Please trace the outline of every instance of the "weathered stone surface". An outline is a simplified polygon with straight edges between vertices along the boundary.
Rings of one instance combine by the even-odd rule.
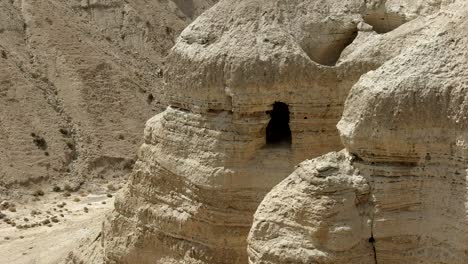
[[[107,261],[121,263],[247,263],[246,238],[252,223],[252,215],[267,192],[293,171],[294,165],[308,158],[314,157],[343,148],[335,125],[341,116],[344,102],[349,90],[362,74],[374,69],[403,52],[399,46],[415,42],[428,25],[417,20],[410,26],[381,35],[371,30],[372,19],[366,20],[366,15],[381,12],[392,12],[394,19],[381,27],[387,32],[420,15],[427,15],[437,10],[446,3],[439,1],[437,7],[423,8],[425,3],[412,3],[404,1],[381,1],[371,4],[364,1],[254,1],[222,1],[201,16],[182,33],[166,60],[164,99],[170,106],[162,113],[148,120],[145,131],[145,139],[128,186],[116,201],[116,211],[105,227],[105,253]],[[286,104],[289,111],[290,143],[270,144],[267,140],[268,129],[277,101]],[[368,256],[373,256],[368,242],[358,242],[354,245]],[[351,177],[345,190],[354,191]],[[352,237],[354,241],[368,236],[368,229],[365,235]],[[337,242],[336,248],[343,249],[345,242]],[[360,212],[361,208],[355,210],[348,204],[349,211]],[[335,256],[340,259],[346,259],[345,253]],[[354,224],[367,222],[364,218]],[[398,2],[400,7],[395,11]]]
[[[468,262],[467,209],[466,179],[467,175],[467,106],[468,40],[467,1],[459,1],[435,15],[413,21],[388,34],[389,39],[410,38],[412,34],[419,34],[420,40],[398,48],[400,53],[376,70],[368,73],[351,89],[342,118],[338,125],[346,150],[339,154],[329,154],[303,164],[268,195],[259,207],[249,237],[249,255],[251,263],[378,263],[464,263]],[[320,172],[324,164],[330,164],[332,173]],[[412,31],[423,23],[427,27],[421,31]],[[288,228],[278,229],[285,222]],[[365,195],[359,196],[362,192],[356,190],[366,190]],[[325,231],[319,232],[323,225]],[[348,190],[341,193],[336,190]]]
[[[290,157],[290,150],[281,146],[261,149],[254,152],[249,144],[233,132],[229,132],[232,127],[224,118],[230,118],[228,113],[204,116],[168,107],[166,111],[148,121],[145,133],[145,143],[140,149],[139,160],[136,164],[128,188],[122,197],[117,197],[116,208],[118,213],[113,220],[109,235],[113,240],[106,240],[107,257],[127,263],[137,258],[140,263],[159,261],[164,264],[168,257],[187,262],[192,258],[215,264],[224,261],[240,262],[245,256],[245,234],[250,226],[251,215],[268,189],[290,173],[293,164],[285,164]],[[118,248],[124,244],[128,249],[123,251]],[[266,167],[269,173],[263,173]]]
[[[467,160],[467,115],[468,99],[466,91],[468,87],[468,43],[467,2],[461,1],[448,10],[444,10],[429,21],[433,34],[427,43],[416,45],[374,72],[368,74],[353,88],[347,101],[343,117],[338,126],[342,134],[343,141],[348,151],[363,159],[361,172],[372,176],[373,186],[374,211],[373,230],[378,263],[464,263],[468,261],[466,204],[468,199],[466,192]]]
[[[249,263],[374,263],[373,245],[367,241],[371,237],[370,192],[370,186],[367,178],[359,174],[359,170],[353,167],[350,162],[352,157],[344,152],[333,152],[318,158],[301,163],[292,175],[279,184],[267,195],[255,214],[255,221],[249,236]]]

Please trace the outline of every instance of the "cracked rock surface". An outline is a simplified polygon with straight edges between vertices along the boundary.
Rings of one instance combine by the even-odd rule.
[[[404,28],[424,22],[428,29],[423,41],[404,47],[401,54],[391,59],[379,68],[363,76],[351,90],[345,105],[343,116],[338,125],[345,151],[329,154],[300,164],[298,169],[269,193],[258,208],[249,237],[249,263],[464,263],[468,262],[467,207],[468,196],[466,191],[467,173],[467,110],[468,45],[467,2],[459,1],[435,15],[401,26],[391,38],[400,38],[409,31]]]
[[[301,209],[301,201],[297,204],[299,215],[316,216],[310,224],[304,219],[291,219],[291,245],[278,243],[268,244],[276,235],[280,240],[289,230],[279,231],[282,223],[296,214],[287,207],[283,215],[277,215],[278,210],[263,214],[271,200],[287,198],[293,207],[294,196],[289,196],[289,189],[282,194],[274,195],[283,186],[294,187],[295,182],[280,185],[263,200],[267,193],[290,174],[298,162],[344,148],[335,124],[341,119],[344,103],[349,91],[362,75],[390,64],[394,58],[405,56],[412,45],[429,45],[431,37],[439,34],[427,25],[439,20],[430,15],[453,1],[438,1],[434,7],[422,2],[398,1],[267,1],[250,1],[220,1],[185,29],[167,57],[164,79],[164,98],[170,106],[147,122],[144,141],[128,185],[116,200],[116,210],[105,224],[103,241],[105,260],[112,263],[247,263],[249,258],[252,263],[312,263],[316,261],[335,263],[350,261],[374,261],[379,242],[373,235],[371,184],[369,176],[359,174],[352,164],[342,165],[348,154],[331,154],[336,160],[325,164],[316,170],[318,175],[325,175],[304,197],[317,195],[317,213],[307,211],[316,207],[304,198],[303,205],[308,209]],[[276,145],[267,140],[278,105],[290,116],[286,123],[290,138]],[[253,215],[262,200],[256,216],[263,215],[261,227],[256,217],[252,225]],[[306,231],[315,235],[301,243]],[[283,244],[291,250],[275,249]],[[269,219],[279,225],[269,227]],[[246,242],[250,230],[249,249]],[[344,201],[339,195],[345,195],[348,200]],[[263,245],[262,235],[268,236]]]

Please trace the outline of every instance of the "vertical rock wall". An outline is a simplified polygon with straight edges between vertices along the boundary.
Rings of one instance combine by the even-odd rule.
[[[382,67],[363,76],[350,92],[342,118],[338,125],[346,151],[335,153],[302,163],[296,171],[272,191],[259,206],[249,238],[249,258],[251,263],[462,263],[468,262],[466,205],[468,200],[466,189],[467,165],[467,97],[468,47],[466,15],[467,4],[461,1],[443,10],[438,14],[423,20],[430,30],[426,32],[427,42],[418,42],[405,47],[401,54],[385,63]],[[394,33],[406,31],[402,28]],[[396,34],[395,39],[403,36]]]

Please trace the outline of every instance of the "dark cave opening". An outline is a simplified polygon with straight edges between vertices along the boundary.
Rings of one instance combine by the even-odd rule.
[[[292,140],[291,132],[289,124],[290,118],[290,114],[288,105],[284,103],[280,102],[275,102],[273,105],[273,109],[269,113],[271,118],[269,123],[266,128],[266,141],[268,145],[286,144],[290,145]]]

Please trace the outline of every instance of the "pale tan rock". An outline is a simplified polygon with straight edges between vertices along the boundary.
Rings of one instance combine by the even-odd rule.
[[[370,186],[367,178],[359,175],[359,171],[350,164],[351,157],[344,152],[332,152],[316,159],[302,162],[292,175],[279,184],[267,195],[255,214],[255,221],[249,236],[249,257],[250,263],[361,263],[374,263],[373,245],[367,241],[371,235],[371,218],[369,213],[370,205]]]
[[[374,208],[373,232],[378,263],[468,263],[468,247],[466,203],[468,199],[466,194],[467,152],[467,115],[468,99],[466,94],[468,74],[468,28],[467,17],[468,5],[464,0],[429,20],[433,35],[428,37],[428,43],[416,45],[374,72],[368,74],[354,86],[347,101],[343,117],[338,126],[342,134],[343,142],[348,150],[362,159],[355,167],[362,167],[361,174],[372,175]]]
[[[468,80],[468,27],[467,18],[468,2],[460,1],[434,15],[408,23],[389,34],[389,38],[405,38],[406,45],[399,49],[400,54],[388,61],[376,70],[364,75],[352,89],[346,103],[342,119],[338,125],[346,150],[339,154],[333,153],[302,163],[295,172],[269,193],[257,210],[249,238],[249,261],[253,263],[468,263],[468,256],[466,174],[467,145],[466,118]],[[420,40],[410,43],[412,27],[418,28],[421,23],[426,25],[425,29],[418,32]],[[359,197],[356,190],[366,190],[366,195],[354,200],[355,204],[347,204],[355,197]],[[316,238],[321,226],[327,227],[322,234],[332,234],[331,238],[326,235]],[[343,182],[348,183],[344,193],[336,192],[343,186]],[[323,163],[332,168],[322,172]],[[279,229],[285,222],[288,228]],[[377,40],[373,45],[380,45]],[[322,189],[331,191],[323,193]]]
[[[122,263],[248,263],[246,238],[252,223],[252,215],[267,192],[293,171],[294,165],[310,157],[314,157],[343,148],[335,125],[341,116],[343,104],[349,90],[362,74],[376,68],[402,51],[396,46],[378,56],[372,56],[377,50],[372,44],[384,45],[390,37],[371,31],[364,18],[366,11],[373,13],[380,5],[369,7],[362,1],[254,1],[222,1],[203,14],[182,33],[166,61],[164,100],[171,106],[147,122],[145,132],[145,142],[140,149],[138,158],[128,186],[116,200],[116,211],[105,227],[105,261]],[[270,116],[277,101],[288,105],[291,143],[269,144],[267,138]],[[393,43],[403,44],[412,43],[416,37],[413,33],[424,26],[418,24],[407,31],[408,39],[400,38]],[[417,8],[425,3],[407,4],[415,16],[432,12]],[[368,256],[373,256],[368,242],[358,242],[354,245]],[[334,245],[332,241],[329,247],[344,250],[347,239]],[[401,23],[407,22],[406,11],[400,11]],[[365,235],[353,237],[350,242],[369,236]],[[392,30],[401,24],[391,22]],[[336,258],[345,259],[344,252]],[[350,204],[345,207],[355,211]]]

